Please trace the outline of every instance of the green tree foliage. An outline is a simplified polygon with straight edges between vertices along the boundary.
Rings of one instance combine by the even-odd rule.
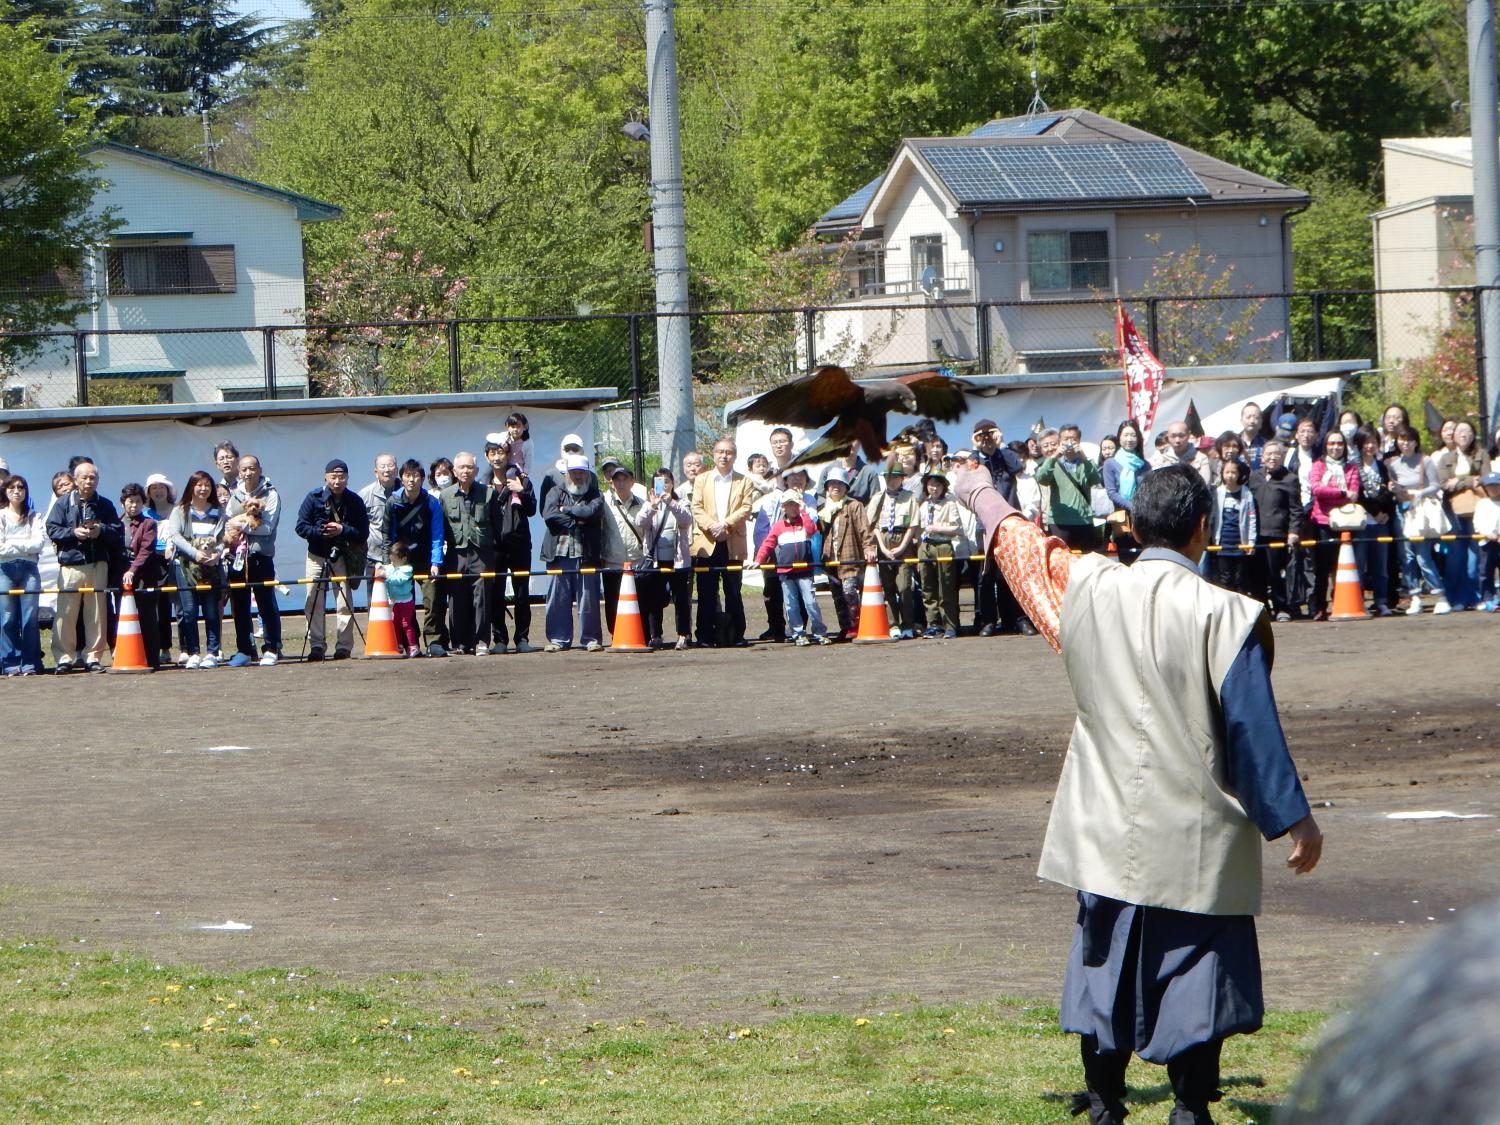
[[[254,55],[263,36],[253,18],[236,16],[227,0],[100,0],[94,19],[93,34],[104,39],[115,62],[115,74],[107,76],[102,88],[112,110],[125,116],[144,117],[200,112],[214,108],[226,94],[233,73]]]
[[[1294,288],[1311,291],[1372,289],[1375,283],[1370,215],[1381,206],[1377,194],[1360,186],[1322,176],[1304,185],[1314,199],[1309,209],[1293,220]],[[1311,298],[1294,300],[1291,313],[1294,359],[1367,357],[1374,354],[1375,304],[1371,295],[1354,293],[1320,298],[1315,308]]]
[[[0,329],[15,332],[39,331],[65,324],[90,305],[82,286],[85,250],[111,232],[115,222],[90,210],[100,180],[86,157],[92,116],[89,105],[69,92],[70,75],[60,60],[45,49],[31,24],[0,25]],[[0,339],[0,366],[40,349],[42,340]]]
[[[1223,9],[1071,0],[1036,28],[995,0],[937,0],[921,5],[828,0],[786,9],[686,0],[677,10],[685,180],[694,302],[708,306],[749,305],[785,281],[774,255],[795,245],[819,213],[885,169],[902,136],[962,134],[992,117],[1021,113],[1031,99],[1033,66],[1051,105],[1087,107],[1313,191],[1316,203],[1298,222],[1299,283],[1344,287],[1366,286],[1370,271],[1367,207],[1383,134],[1427,132],[1448,122],[1454,0],[1396,0],[1381,4],[1236,1]],[[643,18],[632,7],[522,8],[512,0],[465,7],[425,0],[320,0],[312,19],[281,36],[286,52],[256,61],[247,81],[264,89],[249,130],[256,142],[241,171],[340,203],[352,220],[308,231],[313,278],[347,255],[375,213],[392,212],[403,246],[471,282],[461,301],[464,315],[565,314],[584,303],[603,312],[650,308],[652,279],[638,231],[648,212],[648,151],[619,135],[619,124],[646,111]],[[489,349],[504,379],[620,381],[625,347],[617,332],[576,351],[561,330],[519,329],[473,341],[476,356]],[[1353,340],[1368,311],[1350,306],[1325,321],[1325,334]],[[700,332],[701,368],[728,362],[708,334]],[[1300,347],[1307,311],[1295,310]]]

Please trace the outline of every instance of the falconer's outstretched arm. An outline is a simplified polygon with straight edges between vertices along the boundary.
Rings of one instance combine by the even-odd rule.
[[[953,495],[973,512],[985,533],[985,555],[996,564],[1023,611],[1055,650],[1061,652],[1060,621],[1063,600],[1074,556],[1062,541],[1048,535],[1019,513],[998,491],[988,470],[981,467],[962,470],[953,481]]]

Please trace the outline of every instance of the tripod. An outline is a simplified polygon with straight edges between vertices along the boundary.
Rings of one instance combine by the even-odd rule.
[[[322,608],[325,619],[325,642],[326,638],[326,597],[334,576],[331,569],[336,557],[320,558],[318,573],[314,581],[313,597]],[[340,594],[343,598],[344,606],[361,641],[365,640],[352,600],[352,584],[356,576],[346,575],[343,582],[336,584],[340,589],[335,594],[335,614],[337,614]],[[310,645],[311,605],[315,603],[309,598],[308,627],[304,634],[301,659],[306,660]]]

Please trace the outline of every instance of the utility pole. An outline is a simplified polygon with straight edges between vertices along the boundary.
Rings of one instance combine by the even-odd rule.
[[[684,455],[697,447],[693,398],[690,325],[688,317],[688,267],[686,251],[679,104],[675,49],[674,0],[643,0],[646,25],[654,261],[657,318],[656,323],[661,428],[665,439],[664,464],[676,472]]]
[[[1469,70],[1471,137],[1474,183],[1474,222],[1476,285],[1480,287],[1478,316],[1484,345],[1483,365],[1477,372],[1482,430],[1487,433],[1498,409],[1495,396],[1500,392],[1500,291],[1495,287],[1500,286],[1500,120],[1500,88],[1497,84],[1497,71],[1494,0],[1467,0],[1467,39]]]

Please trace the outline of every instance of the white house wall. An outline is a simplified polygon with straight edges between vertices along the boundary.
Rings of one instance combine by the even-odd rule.
[[[1389,207],[1438,195],[1470,195],[1473,190],[1472,168],[1469,164],[1406,152],[1385,146],[1384,156],[1385,204]]]
[[[70,326],[76,330],[120,329],[141,330],[142,335],[90,337],[87,366],[92,370],[132,367],[179,369],[188,373],[173,389],[178,401],[218,401],[221,388],[264,385],[260,333],[153,335],[156,329],[301,323],[304,303],[302,229],[292,204],[231,187],[158,163],[108,149],[93,155],[108,185],[96,196],[95,207],[115,209],[123,224],[120,232],[191,231],[190,245],[234,245],[236,293],[102,297],[99,307]],[[71,340],[66,346],[23,370],[23,381],[43,385],[34,404],[45,408],[73,399],[76,385]],[[277,383],[306,384],[306,364],[297,340],[281,340],[277,352]],[[104,253],[96,252],[95,284],[104,290]]]
[[[1453,254],[1451,235],[1437,205],[1430,205],[1380,217],[1377,221],[1377,283],[1382,290],[1426,288],[1444,283],[1444,258]],[[1381,365],[1399,364],[1426,354],[1431,350],[1435,333],[1449,321],[1451,299],[1440,294],[1415,292],[1398,293],[1384,292],[1377,300],[1378,354]]]
[[[913,236],[942,235],[944,272],[947,277],[967,276],[960,271],[969,261],[964,239],[966,225],[948,213],[944,202],[933,188],[910,170],[910,165],[902,165],[898,172],[900,178],[883,211],[884,218],[886,286],[914,285],[918,279],[912,276],[910,247]],[[961,291],[948,294],[963,299]]]

